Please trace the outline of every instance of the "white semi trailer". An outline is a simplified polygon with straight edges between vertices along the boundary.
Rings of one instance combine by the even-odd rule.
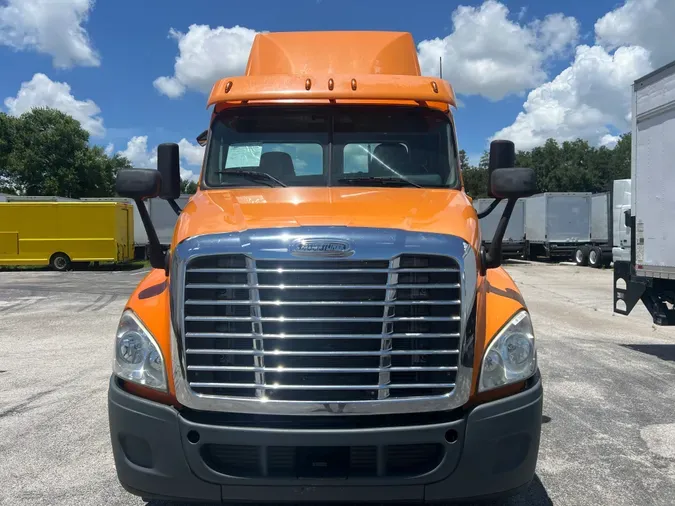
[[[525,243],[525,199],[522,198],[517,200],[503,238],[502,247],[502,253],[503,257],[519,257],[523,255]],[[503,213],[507,201],[500,201],[491,213],[479,219],[482,241],[486,249],[489,249],[491,242]],[[494,201],[492,198],[481,198],[473,201],[473,205],[477,212],[481,213],[487,210]]]
[[[633,82],[632,98],[631,208],[625,223],[630,227],[630,259],[626,261],[616,261],[614,268],[614,312],[627,315],[639,301],[643,302],[657,325],[675,325],[675,194],[675,171],[673,166],[675,158],[675,61]]]

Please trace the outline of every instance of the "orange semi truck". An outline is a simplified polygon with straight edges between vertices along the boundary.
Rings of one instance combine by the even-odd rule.
[[[413,37],[407,33],[377,32],[262,33],[255,38],[244,76],[221,79],[214,85],[207,104],[213,107],[198,191],[180,212],[169,251],[163,255],[145,206],[138,205],[151,245],[152,270],[129,298],[116,334],[113,373],[109,387],[109,425],[118,478],[127,491],[145,498],[231,502],[375,501],[434,502],[512,494],[528,486],[534,475],[539,446],[543,395],[530,316],[518,288],[500,265],[502,239],[516,200],[536,191],[533,171],[514,167],[514,143],[496,140],[491,144],[489,194],[507,203],[489,249],[482,249],[478,218],[463,188],[453,116],[454,94],[447,81],[421,76]],[[127,169],[118,173],[117,192],[138,202],[158,196],[171,201],[179,195],[179,146],[165,143],[158,148],[158,169]]]

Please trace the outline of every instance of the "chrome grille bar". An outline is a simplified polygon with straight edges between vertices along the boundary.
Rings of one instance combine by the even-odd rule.
[[[418,389],[441,388],[454,388],[456,383],[431,383],[427,384],[417,383],[412,384],[400,384],[380,386],[381,385],[320,385],[315,384],[307,385],[297,385],[287,384],[269,385],[265,388],[269,390],[337,390],[369,390],[392,389]],[[194,382],[190,382],[190,387],[201,388],[236,388],[259,389],[259,384],[233,383],[216,383],[212,382],[206,383]]]
[[[365,339],[373,339],[382,340],[382,334],[265,334],[265,339],[339,339],[341,340],[354,339],[360,340]],[[229,333],[207,332],[190,332],[186,333],[186,338],[206,338],[210,339],[231,338],[251,338],[256,335],[249,333]],[[399,333],[388,336],[393,339],[400,338],[413,338],[436,339],[457,338],[461,337],[459,333],[447,333],[443,334],[423,333]]]
[[[460,321],[460,316],[442,317],[396,317],[392,316],[388,317],[322,317],[276,317],[244,316],[186,316],[185,321],[206,322],[215,322],[220,321],[225,322],[230,321],[237,322],[262,322],[266,321],[271,322],[341,322],[346,320],[352,322],[384,322],[384,324],[392,323],[400,321],[434,321],[438,322],[449,321]],[[395,293],[397,290],[390,290]]]
[[[456,371],[457,367],[452,366],[442,367],[396,367],[386,366],[382,368],[314,368],[310,367],[300,368],[271,367],[229,366],[188,366],[188,370],[201,371],[222,371],[245,372],[252,372],[299,373],[312,373],[316,374],[339,373],[364,373],[401,372],[442,371]],[[390,383],[380,383],[380,386],[385,387]],[[335,385],[335,389],[341,389],[341,385]]]
[[[187,349],[185,353],[196,355],[219,355],[223,354],[242,355],[251,355],[260,354],[272,356],[372,356],[395,355],[420,355],[420,350],[404,350],[356,351],[333,351],[329,352],[315,351],[262,350],[264,351],[253,350],[231,349]],[[425,350],[423,355],[455,355],[459,353],[458,350]]]
[[[245,289],[254,288],[260,290],[265,289],[288,290],[294,289],[297,290],[328,290],[337,288],[351,290],[378,289],[382,290],[399,288],[400,289],[410,289],[419,288],[419,285],[412,284],[390,285],[337,285],[333,284],[325,285],[287,285],[281,284],[273,285],[225,284],[201,283],[186,284],[186,289]],[[428,284],[424,286],[429,289],[456,289],[460,288],[460,283],[451,283],[449,284]]]
[[[305,301],[301,302],[285,301],[268,301],[236,300],[214,300],[206,299],[194,300],[190,299],[185,301],[185,305],[244,305],[246,306],[255,304],[259,305],[280,306],[295,306],[299,305],[308,306],[328,306],[335,305],[364,306],[401,305],[461,305],[461,300],[408,301],[398,301],[394,300],[388,301]]]
[[[381,269],[368,269],[347,268],[338,270],[345,273],[388,273],[392,272],[401,273],[460,272],[455,268],[419,268],[397,269],[393,268]],[[255,272],[262,273],[330,273],[335,272],[335,269],[311,269],[295,268],[287,269],[280,268],[278,269],[259,269]],[[247,268],[191,268],[186,271],[188,273],[246,273],[251,271]]]

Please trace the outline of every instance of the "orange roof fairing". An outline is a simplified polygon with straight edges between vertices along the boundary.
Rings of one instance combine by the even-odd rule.
[[[404,32],[352,31],[326,31],[288,32],[266,33],[256,35],[250,53],[245,73],[246,76],[278,75],[345,74],[379,74],[420,76],[420,68],[412,34]]]
[[[411,34],[404,32],[329,31],[325,32],[298,32],[258,34],[254,41],[244,76],[225,78],[214,84],[207,105],[253,101],[287,100],[300,101],[332,100],[349,101],[408,101],[439,104],[455,105],[454,93],[450,84],[439,78],[421,77],[416,48]]]

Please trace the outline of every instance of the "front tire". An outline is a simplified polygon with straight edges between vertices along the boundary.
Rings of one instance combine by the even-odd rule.
[[[64,253],[55,253],[50,260],[50,264],[51,268],[59,272],[63,272],[68,270],[71,265],[71,261],[68,255]]]
[[[576,249],[574,257],[575,261],[578,266],[584,266],[588,265],[589,259],[589,252],[587,246],[583,246]]]

